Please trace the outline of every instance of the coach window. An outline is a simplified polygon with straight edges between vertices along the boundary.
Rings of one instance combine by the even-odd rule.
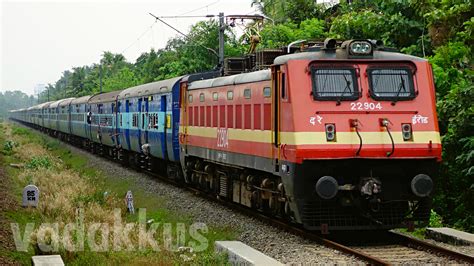
[[[263,90],[263,95],[266,99],[267,98],[271,97],[271,88],[269,87],[264,87]]]
[[[201,93],[200,96],[200,102],[204,102],[205,99],[204,94],[205,93]]]
[[[227,94],[227,100],[233,100],[233,91],[228,91]]]
[[[244,92],[244,98],[246,99],[250,99],[251,97],[251,89],[249,88],[247,89],[245,89]]]
[[[213,101],[217,101],[218,99],[218,93],[217,92],[213,92]]]
[[[193,102],[193,96],[191,93],[188,97],[188,102],[191,103]]]

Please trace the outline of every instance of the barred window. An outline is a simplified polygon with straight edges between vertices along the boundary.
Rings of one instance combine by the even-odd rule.
[[[415,95],[413,77],[411,69],[407,67],[403,68],[368,68],[368,73],[371,97],[378,100],[406,100],[413,99]]]
[[[311,70],[312,74],[313,90],[313,98],[316,100],[334,100],[338,101],[343,100],[354,100],[359,97],[359,93],[355,69],[351,68],[330,68],[326,67],[322,68],[314,67]]]
[[[132,126],[134,127],[138,127],[138,114],[133,114],[132,117]]]

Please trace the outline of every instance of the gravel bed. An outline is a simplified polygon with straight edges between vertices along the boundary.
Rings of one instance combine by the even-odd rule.
[[[441,242],[431,239],[426,238],[422,240],[432,244],[441,246],[447,249],[453,250],[461,253],[469,255],[473,257],[474,257],[474,247],[472,244],[471,246],[465,245],[454,245],[442,242]]]
[[[88,157],[88,167],[92,167],[106,173],[109,178],[115,178],[132,181],[144,188],[146,192],[166,199],[166,207],[174,212],[181,213],[191,216],[194,222],[202,222],[208,225],[227,226],[240,232],[238,239],[250,246],[286,264],[366,264],[357,259],[298,236],[288,233],[245,215],[237,213],[222,205],[197,196],[190,192],[149,176],[121,166],[115,163],[72,146],[66,145],[75,153]]]
[[[427,238],[421,239],[417,237],[403,232],[397,231],[398,232],[402,234],[408,235],[411,237],[416,237],[416,238],[427,242],[436,245],[461,253],[469,255],[473,257],[474,257],[474,245],[454,245],[447,243],[442,242]]]

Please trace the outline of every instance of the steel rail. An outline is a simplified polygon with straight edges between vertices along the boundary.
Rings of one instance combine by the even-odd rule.
[[[418,247],[426,251],[430,251],[437,254],[440,254],[446,257],[454,258],[458,260],[464,261],[472,265],[474,264],[474,257],[469,255],[445,248],[410,236],[393,231],[389,231],[390,235],[395,238],[401,244],[408,247]]]

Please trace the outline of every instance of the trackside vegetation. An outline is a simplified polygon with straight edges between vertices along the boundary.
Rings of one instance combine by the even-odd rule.
[[[2,145],[0,168],[5,169],[5,177],[11,181],[5,196],[11,198],[15,204],[2,212],[2,218],[9,222],[0,224],[2,232],[14,230],[10,223],[15,223],[22,241],[29,224],[34,224],[31,236],[31,244],[23,246],[25,250],[18,250],[18,240],[9,239],[11,243],[16,243],[16,248],[0,247],[0,256],[21,264],[30,264],[32,255],[55,253],[61,255],[66,264],[72,265],[93,264],[156,264],[160,265],[203,264],[226,264],[226,256],[214,254],[214,241],[235,239],[238,233],[233,228],[219,228],[211,226],[201,232],[202,238],[194,241],[188,228],[193,226],[192,218],[185,214],[171,211],[165,208],[166,198],[150,194],[133,183],[111,178],[106,173],[87,166],[88,158],[72,152],[58,141],[34,131],[16,125],[3,123],[0,129],[0,141]],[[34,184],[41,190],[38,208],[20,208],[23,187],[28,184]],[[81,236],[79,231],[71,231],[71,241],[69,246],[64,243],[64,236],[68,224],[83,224],[85,228],[85,240],[82,248],[78,241]],[[152,237],[158,245],[154,246],[145,241],[143,247],[139,243],[139,226],[148,231],[153,225],[158,228]],[[122,222],[118,232],[124,232],[129,225],[130,245],[125,242],[114,243],[118,218]],[[127,213],[124,196],[128,190],[133,190],[135,214]],[[90,228],[95,224],[100,224],[100,228],[110,228],[110,232],[99,230],[92,236],[93,242],[88,238]],[[141,218],[139,209],[146,208],[146,219]],[[200,252],[198,245],[205,242],[204,249]],[[60,236],[55,235],[55,225]],[[187,231],[178,230],[179,225]],[[184,241],[178,241],[179,237],[184,237]]]

